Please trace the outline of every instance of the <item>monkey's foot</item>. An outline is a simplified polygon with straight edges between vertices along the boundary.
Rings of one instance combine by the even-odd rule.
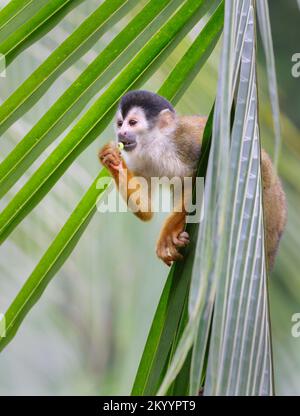
[[[171,266],[172,262],[178,260],[182,260],[183,258],[182,254],[178,250],[182,247],[186,247],[189,243],[189,234],[185,231],[183,231],[178,234],[174,232],[169,234],[163,234],[160,238],[158,242],[156,251],[157,255],[166,265]]]
[[[116,143],[108,143],[100,150],[98,156],[100,161],[110,172],[114,174],[122,168],[122,162],[121,153],[119,149],[115,144]]]

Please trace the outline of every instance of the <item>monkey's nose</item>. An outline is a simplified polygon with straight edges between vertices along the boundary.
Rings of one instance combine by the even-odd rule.
[[[118,133],[118,140],[121,142],[126,141],[127,137],[126,139],[126,132],[122,133]]]

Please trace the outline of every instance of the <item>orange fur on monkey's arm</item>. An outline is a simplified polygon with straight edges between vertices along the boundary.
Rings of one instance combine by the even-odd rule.
[[[144,221],[148,221],[152,218],[153,214],[151,210],[151,203],[150,190],[148,190],[146,199],[142,199],[138,196],[135,201],[135,193],[141,190],[142,185],[138,178],[134,174],[133,172],[128,169],[125,162],[121,156],[121,152],[115,143],[108,143],[100,150],[98,155],[101,163],[109,170],[115,181],[119,191],[129,207],[137,217]]]

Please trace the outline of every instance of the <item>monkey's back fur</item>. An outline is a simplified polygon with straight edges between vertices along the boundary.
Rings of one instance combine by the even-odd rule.
[[[274,169],[270,158],[264,149],[262,149],[261,158],[261,166],[263,186],[263,198],[264,216],[265,234],[266,250],[269,269],[272,269],[277,251],[280,239],[284,230],[287,218],[287,208],[285,195],[279,178]]]

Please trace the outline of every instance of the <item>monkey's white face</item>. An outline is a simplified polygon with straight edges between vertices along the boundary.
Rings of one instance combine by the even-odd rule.
[[[142,108],[137,107],[133,107],[128,113],[124,120],[120,111],[118,111],[116,121],[116,130],[118,141],[124,143],[124,150],[131,151],[139,147],[144,144],[145,137],[149,132],[150,126],[147,120],[144,112]]]
[[[181,163],[177,160],[176,147],[172,139],[176,128],[176,115],[167,109],[161,111],[156,119],[151,121],[147,119],[144,110],[140,107],[133,107],[123,120],[122,113],[118,111],[116,121],[116,132],[118,137],[118,141],[124,143],[124,151],[123,156],[129,169],[140,175],[145,177],[162,176],[174,176],[174,172],[178,171],[178,164]]]

